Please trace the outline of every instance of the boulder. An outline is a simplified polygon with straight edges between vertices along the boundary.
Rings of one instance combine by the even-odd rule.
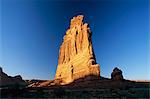
[[[113,72],[111,74],[111,79],[114,80],[123,80],[123,77],[122,72],[119,68],[115,67],[113,70]]]

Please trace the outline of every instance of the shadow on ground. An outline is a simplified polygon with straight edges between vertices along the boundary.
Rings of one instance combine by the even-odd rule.
[[[93,75],[90,75],[83,78],[78,79],[71,83],[66,85],[56,85],[44,87],[36,87],[18,86],[7,86],[1,87],[1,98],[42,98],[83,98],[149,98],[150,96],[149,97],[150,82],[137,82],[126,80],[112,80],[107,78],[101,77],[99,78]]]

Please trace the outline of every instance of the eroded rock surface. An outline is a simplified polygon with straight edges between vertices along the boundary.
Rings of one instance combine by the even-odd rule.
[[[89,27],[87,23],[83,23],[83,15],[78,15],[80,16],[73,17],[73,19],[71,19],[70,28],[66,31],[66,35],[65,35],[62,43],[60,47],[59,54],[58,65],[55,77],[55,79],[62,79],[63,84],[64,83],[68,83],[80,78],[84,77],[88,75],[94,75],[98,77],[100,77],[100,70],[99,66],[96,62],[96,61],[93,49],[92,44],[91,38],[92,34]]]

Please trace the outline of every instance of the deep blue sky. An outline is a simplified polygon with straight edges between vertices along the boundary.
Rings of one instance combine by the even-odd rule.
[[[90,24],[91,31],[93,32],[92,39],[97,61],[100,65],[101,75],[105,77],[110,77],[112,71],[115,66],[119,67],[123,72],[124,78],[129,79],[150,79],[150,63],[148,63],[149,49],[149,29],[148,22],[149,14],[148,4],[149,4],[148,0],[82,0],[54,0],[1,0],[0,4],[0,34],[0,64],[3,69],[3,71],[12,76],[20,74],[24,79],[53,79],[57,66],[57,61],[58,57],[59,47],[62,41],[64,35],[69,26],[70,20],[74,15],[83,14],[85,18],[84,21]]]

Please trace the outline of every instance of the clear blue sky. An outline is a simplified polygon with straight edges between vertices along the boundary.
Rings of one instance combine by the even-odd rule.
[[[69,26],[70,19],[74,16],[82,13],[85,17],[85,22],[89,23],[93,34],[92,38],[94,50],[96,55],[97,63],[100,64],[101,76],[110,77],[112,71],[115,66],[119,67],[123,72],[124,78],[129,79],[150,79],[150,60],[148,56],[150,55],[149,51],[150,47],[149,42],[149,33],[150,33],[148,24],[149,12],[148,4],[149,4],[148,0],[82,0],[54,0],[1,0],[0,5],[0,64],[3,69],[3,71],[12,76],[20,74],[24,79],[53,79],[57,66],[59,47],[62,41],[64,35]]]

